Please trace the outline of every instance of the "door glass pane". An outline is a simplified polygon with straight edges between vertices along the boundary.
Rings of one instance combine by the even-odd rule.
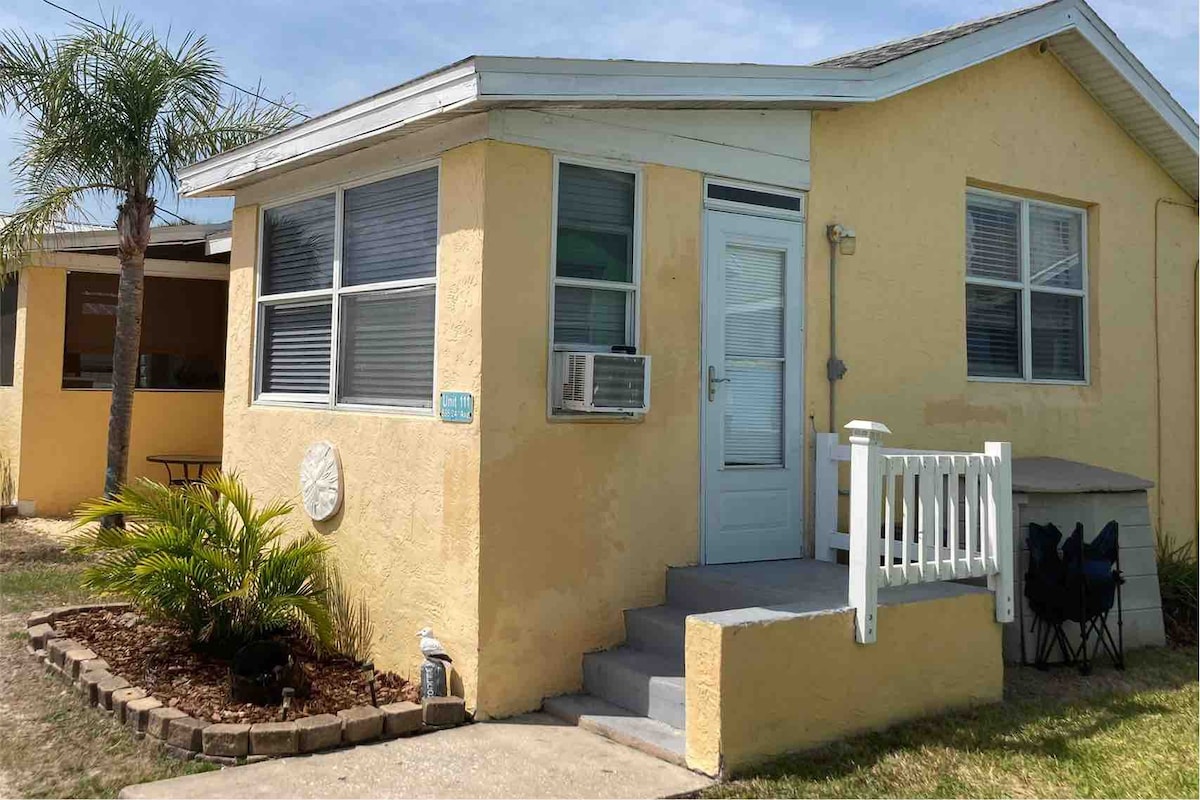
[[[1078,289],[1082,289],[1082,218],[1079,212],[1031,204],[1029,209],[1030,247],[1030,280],[1033,285]]]
[[[630,294],[621,290],[605,290],[579,287],[559,286],[555,289],[554,325],[554,342],[559,343],[605,346],[626,344],[627,318],[626,309]]]
[[[1067,296],[1033,291],[1031,295],[1031,330],[1033,379],[1071,380],[1084,380],[1083,349],[1082,298],[1077,296]]]
[[[784,365],[782,361],[762,363],[726,361],[726,377],[730,379],[724,418],[724,462],[726,466],[746,466],[783,465],[783,401]]]
[[[1020,291],[976,285],[966,285],[966,327],[968,375],[979,377],[1022,377],[1021,350]]]
[[[779,465],[783,464],[784,342],[784,290],[785,252],[775,249],[729,244],[724,253],[725,290],[724,305],[724,378],[728,379],[724,412],[724,463],[728,466],[748,466]]]

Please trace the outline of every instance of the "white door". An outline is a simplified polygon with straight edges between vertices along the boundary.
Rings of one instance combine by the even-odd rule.
[[[704,550],[705,564],[795,558],[803,556],[802,481],[803,226],[801,221],[778,219],[707,210],[704,287],[704,351],[701,400],[703,421]]]

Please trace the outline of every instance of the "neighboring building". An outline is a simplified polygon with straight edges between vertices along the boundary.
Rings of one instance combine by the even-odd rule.
[[[861,418],[889,425],[888,446],[981,451],[985,439],[1012,442],[1012,455],[1068,458],[1153,479],[1153,524],[1184,541],[1197,533],[1196,272],[1197,125],[1082,0],[1063,0],[804,67],[473,57],[184,170],[186,196],[235,196],[223,458],[261,497],[293,496],[305,449],[323,439],[339,449],[344,502],[326,522],[294,521],[328,535],[353,584],[367,594],[379,628],[377,664],[413,669],[419,658],[413,632],[430,624],[451,652],[469,706],[478,717],[514,715],[582,685],[671,726],[654,729],[677,748],[686,719],[686,762],[709,772],[918,713],[1001,696],[1000,636],[990,597],[969,593],[882,610],[876,645],[857,645],[847,616],[799,611],[846,606],[846,571],[796,559],[813,553],[813,435]],[[600,365],[625,377],[586,396],[558,369],[562,353],[619,349],[651,356],[647,414],[581,413],[587,399],[635,407],[644,397],[637,363]],[[447,421],[442,392],[470,393],[474,411],[467,424]],[[849,367],[833,399],[826,364],[834,352]],[[771,564],[670,571],[673,566],[778,560]],[[831,272],[836,271],[836,350],[831,345]],[[826,227],[844,226],[835,267]],[[626,639],[641,646],[593,655]],[[833,602],[818,600],[834,573]]]
[[[22,512],[50,516],[68,516],[82,501],[101,495],[104,483],[118,276],[117,233],[111,228],[50,234],[30,265],[10,275],[0,293],[0,446],[5,500],[21,501]],[[220,454],[228,287],[229,223],[214,225],[178,225],[153,228],[147,257],[138,383],[134,404],[128,475],[167,480],[164,466],[146,462],[148,454]]]

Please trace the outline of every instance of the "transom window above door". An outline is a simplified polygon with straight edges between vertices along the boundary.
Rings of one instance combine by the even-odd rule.
[[[966,332],[968,375],[972,379],[1080,383],[1088,381],[1087,344],[1087,297],[1086,210],[972,189],[966,198]]]
[[[638,174],[631,172],[559,161],[557,168],[552,327],[554,349],[571,349],[609,351],[614,346],[637,346],[636,330],[639,272]]]
[[[324,195],[266,209],[262,217],[257,330],[256,393],[260,401],[347,406],[432,410],[434,381],[438,183],[438,167],[431,166],[370,183],[336,189]]]

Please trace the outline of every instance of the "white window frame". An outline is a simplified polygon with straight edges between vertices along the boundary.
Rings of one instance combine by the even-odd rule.
[[[608,347],[578,343],[560,343],[555,341],[555,307],[556,291],[559,286],[587,288],[614,291],[624,291],[633,301],[626,303],[626,341],[641,353],[640,332],[644,198],[644,172],[641,164],[607,159],[584,158],[555,153],[552,180],[551,238],[548,290],[549,298],[547,380],[547,415],[554,418],[585,419],[592,421],[615,421],[619,417],[581,414],[554,408],[553,401],[554,361],[556,353],[565,351],[610,352]],[[560,167],[563,163],[625,173],[634,175],[634,217],[632,251],[632,282],[621,282],[575,278],[558,278],[557,273],[557,255]]]
[[[350,182],[324,186],[314,190],[287,196],[260,206],[258,216],[258,237],[255,270],[255,327],[253,393],[255,405],[280,406],[389,413],[432,417],[437,414],[438,383],[438,279],[440,255],[440,204],[442,188],[440,158],[370,175]],[[364,293],[402,293],[418,291],[430,287],[435,291],[433,381],[430,408],[383,404],[338,402],[338,358],[341,338],[339,313],[342,297]],[[342,287],[342,266],[344,215],[344,194],[346,190],[431,168],[436,169],[439,212],[436,219],[437,250],[435,254],[435,271],[432,277],[379,282]],[[324,195],[335,194],[335,216],[332,288],[267,295],[262,294],[265,218],[266,211]],[[292,305],[311,305],[313,300],[331,301],[331,339],[329,393],[324,394],[268,392],[262,390],[265,342],[263,335],[267,307]]]
[[[1020,281],[1010,281],[969,275],[967,271],[967,243],[964,238],[963,262],[966,285],[974,285],[1020,291],[1022,375],[1013,377],[970,375],[969,357],[967,363],[967,380],[974,382],[1021,383],[1056,385],[1090,385],[1089,279],[1088,236],[1088,213],[1086,208],[1055,203],[982,189],[969,188],[964,198],[963,217],[965,223],[970,196],[991,197],[1019,203]],[[1033,378],[1032,353],[1032,297],[1034,293],[1054,294],[1081,298],[1083,379]],[[1076,289],[1032,285],[1030,266],[1029,209],[1034,206],[1054,209],[1078,214],[1081,221],[1081,289]]]

